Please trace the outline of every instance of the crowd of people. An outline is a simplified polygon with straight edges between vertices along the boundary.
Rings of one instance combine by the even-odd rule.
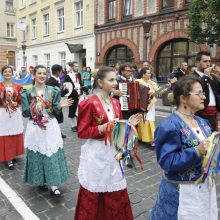
[[[71,121],[71,130],[77,133],[79,138],[86,139],[85,144],[81,147],[81,151],[78,175],[80,186],[74,220],[91,219],[117,219],[122,220],[133,219],[132,211],[126,184],[126,178],[122,175],[120,163],[115,160],[116,150],[112,143],[105,140],[106,132],[110,126],[120,119],[124,119],[137,128],[139,141],[150,145],[154,147],[158,163],[164,171],[159,188],[156,200],[149,218],[150,220],[205,219],[218,220],[218,215],[216,193],[214,179],[210,178],[205,183],[195,184],[196,180],[203,174],[202,161],[207,152],[212,132],[218,130],[218,112],[220,112],[220,68],[215,65],[211,65],[210,54],[202,51],[197,54],[195,66],[189,70],[187,62],[183,62],[169,74],[169,89],[173,92],[176,111],[158,125],[155,132],[155,113],[156,93],[160,90],[155,78],[152,67],[149,62],[144,62],[140,69],[128,63],[116,64],[112,67],[103,66],[93,73],[90,67],[85,67],[80,74],[78,62],[68,62],[68,67],[65,71],[62,66],[55,64],[49,69],[43,65],[31,66],[30,71],[33,81],[33,86],[27,90],[12,82],[13,70],[12,66],[4,66],[1,70],[3,80],[0,84],[0,161],[5,163],[10,170],[14,169],[16,156],[25,154],[24,182],[45,189],[49,189],[52,196],[60,197],[62,193],[58,187],[68,179],[68,169],[62,140],[67,136],[62,133],[59,124],[65,120],[61,109],[68,106],[69,110],[68,116]],[[149,97],[147,110],[141,112],[122,108],[122,99],[124,92],[119,85],[127,84],[133,81],[148,88]],[[29,118],[25,134],[23,126],[22,116]],[[132,164],[127,156],[124,164],[131,168]],[[24,78],[27,73],[22,68],[19,78]],[[86,94],[83,99],[81,94]]]

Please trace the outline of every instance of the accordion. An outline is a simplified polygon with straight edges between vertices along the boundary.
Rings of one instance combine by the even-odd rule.
[[[119,83],[119,88],[123,94],[119,99],[119,101],[121,105],[121,110],[141,110],[146,112],[148,107],[149,101],[149,88],[143,85],[136,81],[132,82],[126,83]]]

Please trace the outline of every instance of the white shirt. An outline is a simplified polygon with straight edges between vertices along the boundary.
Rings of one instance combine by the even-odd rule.
[[[216,106],[216,103],[214,93],[209,83],[209,102],[208,106]],[[205,74],[204,73],[197,70],[196,71],[202,78]],[[205,76],[210,77],[208,75]]]

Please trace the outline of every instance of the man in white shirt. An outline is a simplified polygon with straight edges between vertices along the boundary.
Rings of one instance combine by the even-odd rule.
[[[218,129],[218,112],[220,112],[220,102],[219,98],[220,94],[220,68],[214,65],[211,65],[211,60],[210,53],[205,51],[202,51],[197,54],[196,59],[196,65],[197,69],[196,70],[193,74],[201,79],[203,83],[203,90],[205,93],[206,98],[205,101],[205,109],[202,111],[197,112],[197,116],[198,115],[208,120],[210,124],[213,129],[213,131],[217,131]]]

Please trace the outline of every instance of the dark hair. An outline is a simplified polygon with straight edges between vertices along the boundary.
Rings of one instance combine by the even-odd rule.
[[[143,77],[143,76],[146,72],[148,70],[152,71],[151,70],[151,69],[147,67],[145,67],[141,69],[138,76],[139,79]],[[152,75],[151,71],[150,74]]]
[[[181,77],[174,85],[173,92],[174,97],[174,101],[177,107],[180,105],[180,96],[183,95],[185,97],[189,96],[192,89],[192,85],[196,83],[197,82],[201,84],[201,86],[203,85],[202,81],[197,77],[189,75]]]
[[[34,76],[39,68],[44,68],[46,71],[47,68],[43,65],[39,65],[35,66],[35,67],[33,72]]]
[[[2,67],[1,72],[3,76],[3,72],[7,69],[9,69],[7,68],[11,69],[13,75],[13,68],[11,66],[7,65],[6,65]]]
[[[115,72],[115,69],[111,67],[105,66],[104,66],[100,68],[96,74],[94,74],[94,82],[93,87],[94,89],[98,87],[98,82],[97,84],[98,79],[99,79],[103,80],[106,76],[107,73],[111,72]]]
[[[131,64],[127,63],[120,65],[119,69],[119,73],[121,76],[122,72],[123,71],[124,71],[126,67],[128,67],[132,69],[132,68]]]
[[[202,56],[210,56],[210,53],[207,51],[201,51],[197,53],[196,58],[196,59],[194,60],[199,61],[202,59]]]
[[[75,61],[71,61],[67,63],[70,67],[72,67],[79,62]]]
[[[51,68],[52,72],[52,74],[56,74],[57,72],[61,72],[63,68],[62,66],[58,64],[54,64]]]

